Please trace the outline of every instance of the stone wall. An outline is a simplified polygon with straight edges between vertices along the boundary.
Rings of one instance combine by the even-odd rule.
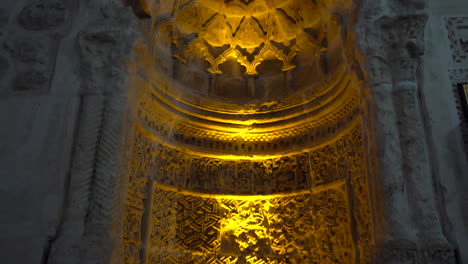
[[[78,76],[74,72],[73,40],[70,34],[71,27],[77,8],[60,1],[37,1],[33,2],[19,1],[1,1],[0,6],[0,102],[2,127],[0,131],[2,138],[0,145],[0,176],[2,180],[0,195],[0,224],[1,234],[0,257],[4,263],[43,263],[52,240],[56,237],[61,217],[70,165],[72,144],[80,105]]]
[[[428,19],[425,34],[426,51],[422,61],[424,66],[421,76],[423,87],[421,94],[422,102],[425,106],[429,140],[428,144],[430,148],[435,190],[438,197],[438,203],[444,233],[451,244],[456,248],[457,256],[460,264],[468,261],[468,217],[466,213],[468,208],[468,196],[464,190],[464,186],[468,186],[467,129],[467,120],[462,117],[459,101],[459,96],[453,87],[460,82],[468,83],[468,51],[465,43],[468,39],[468,5],[462,1],[434,1],[428,3]]]
[[[84,232],[93,234],[92,242],[84,242],[91,246],[98,234],[91,229],[104,221],[107,211],[105,198],[95,203],[90,202],[90,192],[99,193],[99,181],[109,180],[114,170],[115,154],[119,149],[121,124],[119,114],[125,106],[126,66],[133,43],[132,32],[135,27],[129,26],[136,19],[129,8],[120,1],[99,1],[22,0],[18,1],[1,1],[0,6],[0,118],[2,122],[0,149],[0,175],[2,182],[0,189],[0,227],[1,231],[0,258],[2,263],[84,263],[79,257]],[[87,212],[91,206],[100,208],[94,215]],[[91,251],[85,258],[96,260]],[[100,256],[106,256],[101,252],[96,252]],[[91,223],[86,229],[85,222]]]

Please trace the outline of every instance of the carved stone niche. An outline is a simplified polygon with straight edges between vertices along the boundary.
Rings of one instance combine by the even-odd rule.
[[[144,0],[131,2],[139,11],[151,16],[152,24],[149,34],[153,60],[158,71],[174,79],[182,86],[201,96],[237,103],[270,101],[293,97],[301,98],[320,93],[325,88],[322,84],[326,82],[344,66],[347,57],[351,56],[344,47],[348,41],[349,21],[352,16],[352,1],[300,1],[296,0],[280,1],[267,1],[263,0],[249,1],[211,1],[207,0],[193,1],[159,1]]]
[[[147,1],[141,8],[148,11],[152,21],[145,40],[136,44],[138,74],[142,81],[135,82],[134,87],[144,86],[150,96],[142,94],[137,100],[140,108],[136,114],[149,130],[168,142],[199,151],[208,151],[218,153],[261,155],[282,150],[296,151],[334,137],[359,116],[359,90],[353,68],[347,60],[353,58],[353,38],[350,33],[353,8],[350,1],[339,1],[340,3],[305,1],[255,1]],[[320,74],[315,74],[313,69],[319,70]]]
[[[374,237],[368,164],[363,135],[362,114],[360,101],[361,89],[352,65],[354,46],[351,27],[354,8],[352,1],[288,1],[242,0],[151,1],[133,1],[133,8],[151,17],[151,25],[145,39],[135,44],[135,75],[130,79],[133,92],[131,121],[124,144],[127,154],[122,161],[125,170],[121,171],[127,185],[123,213],[122,246],[116,260],[128,263],[369,263],[372,257]]]

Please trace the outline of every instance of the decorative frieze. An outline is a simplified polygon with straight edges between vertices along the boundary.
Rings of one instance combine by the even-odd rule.
[[[295,191],[331,183],[339,179],[343,179],[353,175],[363,173],[364,163],[363,147],[360,132],[360,126],[356,126],[346,134],[324,147],[315,148],[309,151],[275,158],[247,159],[228,159],[214,156],[206,157],[202,153],[192,152],[182,149],[175,149],[141,133],[141,128],[135,127],[135,135],[131,141],[134,150],[128,163],[128,173],[129,181],[133,183],[128,186],[128,192],[142,197],[150,178],[157,183],[206,193],[243,194],[268,194]]]

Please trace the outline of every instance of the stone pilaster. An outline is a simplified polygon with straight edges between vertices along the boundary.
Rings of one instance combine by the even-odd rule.
[[[381,259],[383,263],[455,263],[454,252],[443,234],[433,186],[433,177],[424,120],[419,93],[420,85],[418,71],[422,66],[419,58],[424,54],[424,30],[427,18],[424,13],[425,1],[378,1],[373,3],[374,9],[363,7],[362,19],[370,26],[362,25],[358,30],[362,30],[361,35],[365,38],[362,42],[365,56],[368,57],[369,82],[374,96],[377,136],[380,164],[380,176],[383,204],[385,234],[381,235]]]

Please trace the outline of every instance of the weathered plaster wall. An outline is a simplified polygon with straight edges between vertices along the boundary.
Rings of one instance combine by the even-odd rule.
[[[76,7],[64,5],[62,1],[52,1],[41,10],[40,2],[14,1],[1,1],[0,6],[0,118],[2,124],[0,130],[0,177],[2,183],[0,189],[0,259],[5,263],[41,263],[50,242],[56,235],[60,221],[71,157],[71,152],[80,102],[78,94],[79,85],[72,57],[74,55],[70,32]]]
[[[108,162],[118,150],[119,134],[120,129],[119,112],[124,107],[125,67],[129,57],[125,56],[134,41],[128,37],[133,29],[130,19],[135,19],[129,8],[119,1],[18,0],[20,1],[0,1],[0,179],[0,258],[2,263],[48,263],[83,263],[77,256],[82,254],[79,249],[86,222],[99,222],[100,218],[88,212],[91,189],[89,184],[107,178],[94,175],[112,176],[114,164]],[[64,248],[59,250],[52,246],[55,242]],[[107,208],[99,204],[90,203],[103,210]]]
[[[425,32],[426,51],[423,60],[422,87],[421,94],[427,115],[428,134],[430,138],[429,145],[432,152],[431,158],[435,181],[435,187],[437,194],[444,232],[447,238],[457,249],[460,263],[468,263],[468,196],[465,190],[468,185],[468,166],[466,152],[466,148],[463,144],[462,135],[462,126],[457,109],[457,95],[453,85],[458,82],[468,82],[468,50],[460,49],[460,41],[468,41],[468,4],[464,1],[459,0],[441,1],[433,0],[428,2],[428,20]],[[455,20],[459,23],[451,27],[449,23]]]

